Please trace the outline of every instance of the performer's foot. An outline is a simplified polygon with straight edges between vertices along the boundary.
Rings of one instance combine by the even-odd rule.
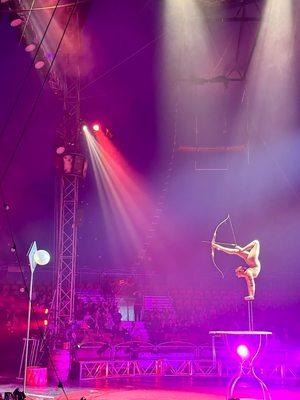
[[[254,300],[254,296],[247,296],[243,298],[247,301],[253,301]]]

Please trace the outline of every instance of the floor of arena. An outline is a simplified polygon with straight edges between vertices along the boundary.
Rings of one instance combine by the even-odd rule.
[[[98,382],[84,386],[74,385],[65,387],[66,396],[61,391],[53,386],[49,386],[42,388],[27,388],[27,398],[35,400],[38,399],[50,399],[54,398],[60,400],[66,399],[71,400],[79,400],[83,398],[87,400],[154,400],[217,400],[226,399],[226,381],[217,379],[192,378],[180,377],[153,377],[151,378],[141,378],[100,380]],[[300,396],[300,387],[299,382],[294,382],[286,383],[268,384],[271,395],[272,400],[299,400]],[[259,390],[244,382],[240,385],[235,394],[235,399],[252,400],[257,400],[263,398]],[[19,386],[21,390],[21,385],[13,382],[1,384],[0,389],[1,393],[12,391]]]

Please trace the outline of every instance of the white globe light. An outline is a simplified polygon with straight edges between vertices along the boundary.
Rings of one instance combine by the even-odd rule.
[[[250,354],[249,350],[247,346],[242,344],[237,347],[237,352],[240,357],[244,359],[249,357],[249,353]]]
[[[37,250],[34,255],[34,260],[37,264],[41,265],[45,265],[49,263],[50,259],[50,254],[45,250]]]

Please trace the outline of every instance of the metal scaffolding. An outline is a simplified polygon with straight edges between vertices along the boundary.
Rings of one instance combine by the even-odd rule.
[[[75,283],[76,261],[77,236],[76,215],[78,204],[78,177],[70,175],[62,175],[60,182],[59,220],[58,223],[58,245],[56,281],[56,298],[55,321],[55,333],[59,335],[65,330],[66,323],[73,320],[74,312],[74,301]]]
[[[85,159],[81,152],[79,139],[80,125],[80,72],[78,67],[76,75],[68,75],[67,72],[62,76],[57,77],[54,73],[51,82],[51,88],[63,98],[64,112],[62,123],[58,133],[59,146],[62,150],[58,154],[59,177],[56,213],[56,263],[55,280],[56,284],[54,321],[55,333],[57,340],[63,339],[67,324],[74,320],[75,275],[76,271],[77,243],[77,220],[78,198],[79,180],[83,178],[85,166]],[[65,70],[68,71],[67,65],[73,61],[70,57],[66,60],[64,60]]]

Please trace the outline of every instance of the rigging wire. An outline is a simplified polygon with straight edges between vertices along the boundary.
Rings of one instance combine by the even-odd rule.
[[[163,32],[159,35],[150,41],[148,42],[137,50],[107,70],[82,87],[81,90],[82,91],[86,89],[99,80],[107,76],[112,72],[117,69],[128,61],[129,61],[149,47],[160,39],[167,34]]]

